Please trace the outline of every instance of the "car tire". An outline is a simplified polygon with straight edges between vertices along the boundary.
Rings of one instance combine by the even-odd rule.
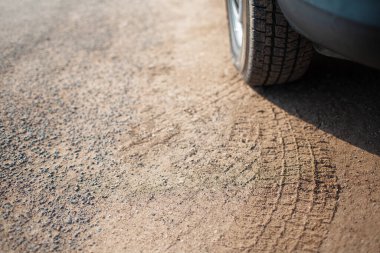
[[[230,43],[232,56],[234,64],[241,74],[246,82],[252,86],[261,86],[285,83],[294,81],[300,78],[307,70],[314,52],[312,45],[308,40],[293,30],[285,18],[275,0],[226,0],[226,4],[229,27]]]

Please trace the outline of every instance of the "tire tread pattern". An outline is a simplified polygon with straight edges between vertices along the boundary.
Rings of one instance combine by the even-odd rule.
[[[313,48],[311,43],[295,31],[291,27],[281,12],[280,8],[275,0],[249,0],[249,25],[248,23],[250,41],[248,51],[248,60],[247,65],[243,71],[244,78],[246,82],[253,86],[263,86],[291,82],[300,78],[307,70],[313,55]]]

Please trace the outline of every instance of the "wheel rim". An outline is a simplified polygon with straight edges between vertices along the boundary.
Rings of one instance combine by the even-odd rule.
[[[242,45],[243,37],[243,32],[242,13],[243,5],[242,0],[229,0],[227,1],[229,20],[230,30],[232,41],[232,45],[234,53],[234,54],[238,55],[240,53]]]

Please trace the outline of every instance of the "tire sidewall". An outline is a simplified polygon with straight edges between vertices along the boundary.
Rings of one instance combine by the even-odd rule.
[[[250,26],[250,12],[249,8],[250,4],[250,0],[245,0],[247,1],[242,1],[243,5],[243,9],[242,13],[243,17],[242,16],[243,34],[242,44],[241,48],[238,61],[238,68],[240,72],[244,75],[247,65],[249,50],[250,44],[249,46],[250,40],[249,32]]]

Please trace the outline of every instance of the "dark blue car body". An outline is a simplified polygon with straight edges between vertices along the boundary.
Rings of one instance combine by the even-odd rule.
[[[347,59],[380,69],[380,0],[277,0],[283,13],[293,28],[318,46],[325,48]]]

